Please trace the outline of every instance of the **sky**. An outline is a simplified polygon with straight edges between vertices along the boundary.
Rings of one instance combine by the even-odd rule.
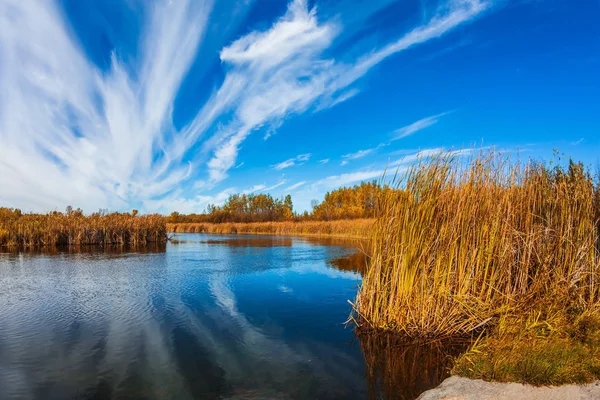
[[[447,149],[467,153],[469,149],[488,146],[527,158],[552,160],[553,148],[596,169],[600,153],[600,0],[192,0],[97,0],[0,0],[0,205],[38,212],[64,209],[68,204],[90,213],[101,209],[169,213],[202,212],[208,204],[221,204],[233,193],[269,193],[278,197],[291,193],[296,211],[310,210],[311,199],[321,200],[327,191],[380,177],[386,169],[403,167],[420,155]]]

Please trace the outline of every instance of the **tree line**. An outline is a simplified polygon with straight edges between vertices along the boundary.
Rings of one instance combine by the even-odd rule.
[[[315,200],[311,201],[312,210],[299,213],[294,211],[292,198],[289,194],[279,199],[268,194],[232,194],[221,207],[210,203],[204,213],[187,215],[174,212],[166,219],[168,223],[213,223],[236,222],[258,222],[311,220],[324,221],[345,219],[374,218],[377,197],[383,191],[399,191],[382,185],[375,181],[361,183],[350,187],[343,187],[326,193],[322,203]]]

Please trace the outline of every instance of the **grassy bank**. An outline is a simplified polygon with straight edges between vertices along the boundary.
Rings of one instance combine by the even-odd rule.
[[[19,210],[0,208],[0,247],[21,247],[25,248],[64,245],[93,245],[126,244],[140,245],[150,243],[164,243],[167,239],[165,218],[159,215],[138,215],[126,213],[94,214],[87,216],[78,211],[65,213],[53,212],[46,214],[22,214]]]
[[[588,383],[600,379],[600,319],[597,312],[587,312],[581,313],[571,310],[557,310],[550,313],[542,308],[538,313],[530,312],[527,316],[507,315],[482,340],[478,341],[465,353],[459,356],[455,362],[452,373],[470,378],[506,382],[520,382],[538,385],[556,385],[574,383]]]
[[[339,237],[350,238],[366,238],[370,236],[374,220],[370,219],[354,219],[350,220],[322,221],[305,221],[261,222],[239,223],[189,223],[167,224],[167,230],[170,232],[191,232],[221,234],[253,234],[274,235],[297,236]]]
[[[398,332],[409,337],[435,338],[482,335],[476,346],[458,360],[455,371],[463,375],[488,379],[544,383],[582,382],[600,378],[598,362],[580,362],[593,356],[598,361],[597,342],[600,289],[599,193],[590,175],[582,165],[571,163],[566,169],[539,163],[519,163],[495,153],[480,154],[469,163],[446,155],[423,161],[409,169],[396,183],[405,190],[401,196],[380,196],[376,206],[376,218],[370,241],[372,258],[355,303],[356,319],[362,329]],[[547,369],[561,372],[543,374],[529,373],[531,369],[543,369],[544,362]],[[577,356],[572,356],[558,349],[577,350]],[[521,367],[536,362],[538,367]]]

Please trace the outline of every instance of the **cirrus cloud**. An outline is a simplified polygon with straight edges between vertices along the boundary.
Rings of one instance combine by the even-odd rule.
[[[359,93],[353,84],[375,66],[394,54],[441,36],[480,15],[490,4],[481,0],[451,0],[438,9],[429,20],[397,39],[352,60],[339,61],[327,53],[344,26],[338,19],[320,20],[316,7],[309,7],[306,0],[292,0],[284,14],[264,31],[252,31],[224,46],[219,53],[223,75],[222,81],[188,122],[178,127],[173,122],[175,100],[197,56],[210,23],[213,1],[173,0],[148,3],[136,63],[127,63],[113,51],[109,68],[105,71],[90,61],[57,3],[43,0],[5,0],[0,7],[0,113],[0,200],[2,204],[33,210],[47,210],[73,204],[89,209],[106,208],[123,209],[141,202],[146,210],[163,209],[170,204],[184,207],[206,198],[183,189],[208,190],[226,179],[230,170],[239,164],[238,154],[248,136],[262,127],[278,126],[290,116],[334,106]],[[274,166],[279,170],[307,161],[296,157]]]

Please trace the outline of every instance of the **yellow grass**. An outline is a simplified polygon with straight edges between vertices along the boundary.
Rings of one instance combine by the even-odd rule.
[[[523,321],[536,310],[556,308],[559,312],[580,314],[596,309],[599,299],[599,277],[600,267],[598,223],[598,194],[590,176],[581,165],[572,163],[567,169],[553,168],[537,163],[518,163],[501,154],[488,153],[479,155],[467,164],[449,154],[420,162],[397,179],[398,186],[406,189],[402,195],[383,195],[378,200],[375,222],[370,241],[372,258],[355,303],[356,318],[362,327],[396,331],[412,337],[439,337],[469,334],[497,323],[504,315],[518,315]]]
[[[600,379],[600,319],[597,312],[589,311],[580,314],[581,310],[553,309],[545,307],[537,312],[528,312],[526,318],[522,315],[509,315],[503,316],[504,321],[497,324],[492,331],[476,343],[465,353],[459,356],[455,362],[452,373],[476,379],[510,382],[519,382],[537,385],[554,385],[574,383],[587,383]]]
[[[169,232],[193,232],[223,234],[252,234],[300,236],[339,237],[350,238],[365,238],[370,237],[374,219],[353,219],[351,220],[319,221],[306,221],[262,222],[240,223],[171,223],[166,225]]]

